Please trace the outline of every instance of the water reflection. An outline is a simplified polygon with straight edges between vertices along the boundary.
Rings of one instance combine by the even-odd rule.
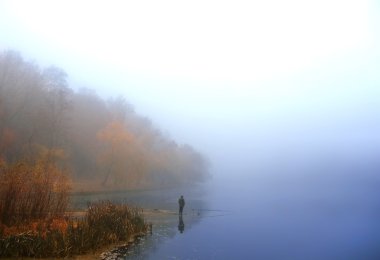
[[[184,211],[183,215],[177,215],[177,208],[170,211],[164,210],[158,210],[144,211],[147,221],[153,224],[153,230],[152,234],[142,238],[138,243],[128,249],[126,253],[120,256],[127,260],[148,259],[174,259],[172,258],[181,253],[176,250],[182,251],[183,247],[172,247],[173,241],[188,239],[193,229],[200,225],[204,218],[198,215],[193,213],[193,211]],[[201,200],[194,200],[191,196],[187,196],[188,205],[195,205],[195,207],[208,207]],[[162,252],[162,246],[167,246],[170,250]],[[185,221],[186,223],[186,235],[184,231],[185,228]]]
[[[203,186],[193,186],[186,189],[168,189],[141,191],[127,191],[100,193],[82,193],[72,194],[71,198],[73,210],[82,210],[86,208],[87,202],[95,202],[99,200],[109,200],[115,203],[126,203],[139,206],[144,208],[143,215],[147,222],[152,224],[152,233],[139,239],[137,243],[133,246],[116,251],[117,257],[130,260],[143,259],[167,259],[166,254],[163,258],[157,257],[160,247],[166,243],[171,244],[173,240],[185,238],[195,226],[199,225],[202,219],[200,215],[195,213],[191,208],[210,208],[205,200],[207,191]],[[178,194],[185,194],[187,208],[184,209],[183,216],[178,215]],[[186,235],[182,234],[185,228],[184,218],[186,218]]]
[[[183,219],[182,214],[179,215],[179,219],[178,230],[181,232],[179,233],[183,233],[185,228],[185,225]]]

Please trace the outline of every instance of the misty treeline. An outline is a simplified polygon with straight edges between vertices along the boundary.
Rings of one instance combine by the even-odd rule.
[[[122,97],[105,100],[89,89],[74,90],[68,83],[66,74],[62,69],[55,67],[41,68],[33,62],[25,61],[17,51],[3,51],[0,55],[0,162],[1,186],[12,184],[12,178],[6,179],[7,174],[17,176],[13,181],[24,183],[25,195],[40,192],[39,196],[46,199],[59,212],[63,202],[56,191],[67,192],[66,185],[60,184],[71,182],[75,190],[130,189],[165,187],[203,181],[208,177],[208,163],[203,156],[188,145],[179,145],[163,134],[146,118],[136,114],[130,104]],[[36,205],[30,205],[30,211],[40,214],[45,210]],[[43,187],[49,187],[51,192],[45,194]],[[26,196],[25,203],[29,203]]]

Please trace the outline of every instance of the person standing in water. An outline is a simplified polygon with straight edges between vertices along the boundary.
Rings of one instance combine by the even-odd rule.
[[[178,201],[179,205],[179,214],[182,215],[184,206],[185,206],[185,201],[184,199],[182,194]]]

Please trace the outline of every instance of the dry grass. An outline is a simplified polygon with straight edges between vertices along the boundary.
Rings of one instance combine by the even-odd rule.
[[[68,181],[64,174],[53,164],[40,160],[33,164],[22,162],[9,166],[3,165],[0,168],[0,223],[8,225],[14,225],[35,220],[50,218],[58,218],[63,216],[69,203],[68,198],[69,186]]]
[[[27,225],[21,225],[9,227],[5,225],[0,226],[0,257],[62,257],[87,253],[108,245],[121,241],[127,241],[137,234],[147,233],[148,226],[142,217],[140,210],[124,205],[116,205],[106,201],[94,204],[90,205],[85,215],[82,219],[56,218],[42,221],[32,222]]]
[[[138,209],[123,205],[115,205],[108,201],[104,201],[90,205],[84,217],[76,218],[64,216],[68,205],[68,196],[69,186],[64,174],[53,164],[46,161],[40,160],[33,164],[19,163],[9,166],[4,164],[0,165],[0,257],[62,257],[86,253],[119,241],[127,241],[136,234],[146,233],[148,227]]]

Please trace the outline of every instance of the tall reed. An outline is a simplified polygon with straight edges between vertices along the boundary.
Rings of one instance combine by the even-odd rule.
[[[69,185],[68,180],[62,172],[52,163],[40,160],[34,163],[20,162],[16,164],[8,166],[4,165],[0,166],[0,223],[8,225],[13,225],[22,222],[29,222],[36,219],[43,219],[49,217],[62,217],[64,214],[68,205],[68,199]]]
[[[57,218],[30,224],[28,226],[13,228],[4,225],[0,226],[0,256],[5,257],[62,257],[87,253],[113,243],[129,240],[135,236],[145,234],[148,230],[148,225],[144,220],[139,209],[125,205],[115,205],[108,201],[102,201],[97,203],[89,205],[88,209],[84,217],[80,219],[66,218]]]

